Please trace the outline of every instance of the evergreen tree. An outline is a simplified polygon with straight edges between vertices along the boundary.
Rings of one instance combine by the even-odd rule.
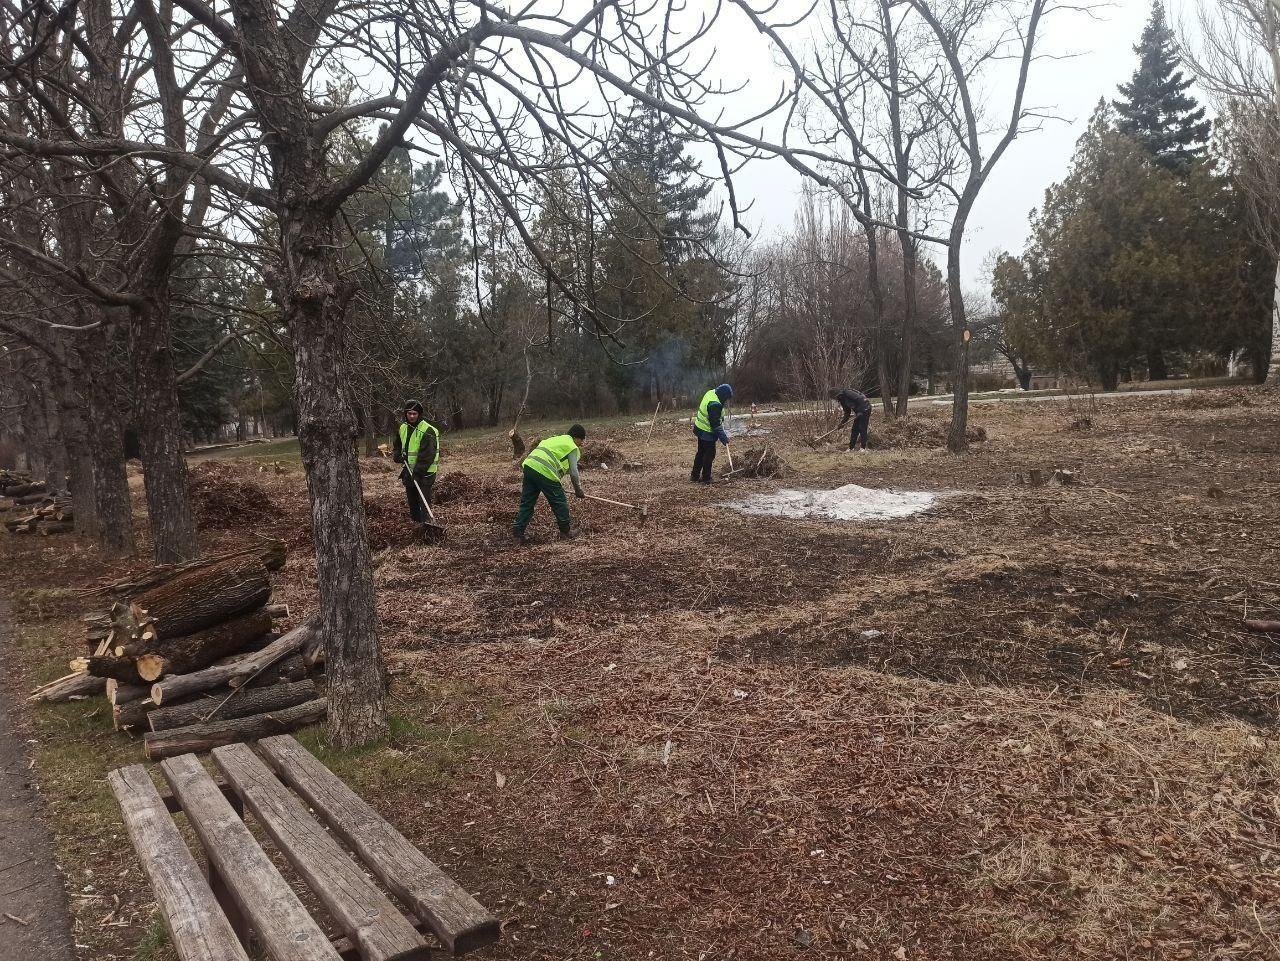
[[[1120,130],[1143,145],[1163,167],[1183,175],[1204,155],[1211,129],[1211,122],[1205,119],[1205,110],[1187,92],[1192,83],[1179,68],[1181,63],[1177,42],[1166,20],[1161,0],[1153,4],[1151,17],[1134,52],[1139,55],[1139,65],[1130,82],[1119,87],[1123,99],[1114,101]]]

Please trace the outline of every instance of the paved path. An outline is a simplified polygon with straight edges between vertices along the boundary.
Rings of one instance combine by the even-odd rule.
[[[8,961],[72,961],[74,955],[69,912],[62,876],[54,861],[52,841],[47,827],[40,817],[42,802],[33,785],[27,729],[21,715],[20,694],[13,685],[13,641],[7,606],[0,596],[0,957]]]

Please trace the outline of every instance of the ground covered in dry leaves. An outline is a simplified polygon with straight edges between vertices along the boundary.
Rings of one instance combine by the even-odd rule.
[[[1246,632],[1242,618],[1280,615],[1280,392],[1240,389],[1146,398],[975,406],[973,452],[957,458],[940,449],[947,409],[922,404],[905,427],[872,420],[872,451],[860,455],[806,442],[814,427],[777,418],[749,443],[786,461],[786,478],[736,478],[707,489],[688,484],[688,424],[587,426],[612,457],[583,476],[589,492],[649,506],[648,521],[601,503],[570,500],[585,539],[561,543],[542,504],[529,548],[510,542],[520,482],[504,432],[445,439],[438,513],[448,540],[425,545],[409,526],[393,464],[366,462],[366,494],[384,640],[393,669],[394,740],[382,749],[336,753],[309,743],[505,921],[495,958],[883,958],[887,959],[1280,958],[1277,717],[1280,712],[1280,638]],[[95,778],[74,779],[57,755],[67,737],[89,741],[99,766],[131,758],[136,748],[73,705],[37,713],[49,741],[45,779],[64,838],[71,892],[91,895],[76,919],[86,957],[128,957],[149,924],[151,905]],[[314,606],[305,491],[299,467],[223,459],[195,470],[213,542],[229,546],[249,531],[284,534],[294,548],[277,585],[299,618]],[[59,587],[103,573],[92,554],[51,545],[3,541],[12,589],[39,582],[50,594],[15,595],[33,681],[78,644]],[[721,505],[750,492],[850,484],[939,493],[936,507],[910,520],[840,523],[742,516]]]

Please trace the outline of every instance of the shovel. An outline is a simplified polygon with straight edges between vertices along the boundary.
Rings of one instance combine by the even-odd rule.
[[[446,534],[445,528],[436,521],[434,514],[422,490],[415,477],[410,472],[410,477],[427,513],[429,520],[423,523],[423,529],[424,539],[429,540],[443,539]]]
[[[595,495],[585,494],[585,498],[636,511],[639,516],[640,523],[643,527],[647,520],[647,505],[635,505],[606,498]]]
[[[830,429],[822,434],[812,438],[809,442],[809,446],[814,446],[820,441],[841,429],[845,425],[841,423]]]

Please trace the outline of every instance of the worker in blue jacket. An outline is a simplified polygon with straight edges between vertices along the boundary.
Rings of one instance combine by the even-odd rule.
[[[724,409],[733,395],[732,387],[726,383],[707,391],[701,399],[693,423],[693,430],[697,440],[697,451],[690,478],[691,482],[710,484],[712,480],[712,467],[716,454],[717,440],[728,448],[729,440],[722,423]]]

